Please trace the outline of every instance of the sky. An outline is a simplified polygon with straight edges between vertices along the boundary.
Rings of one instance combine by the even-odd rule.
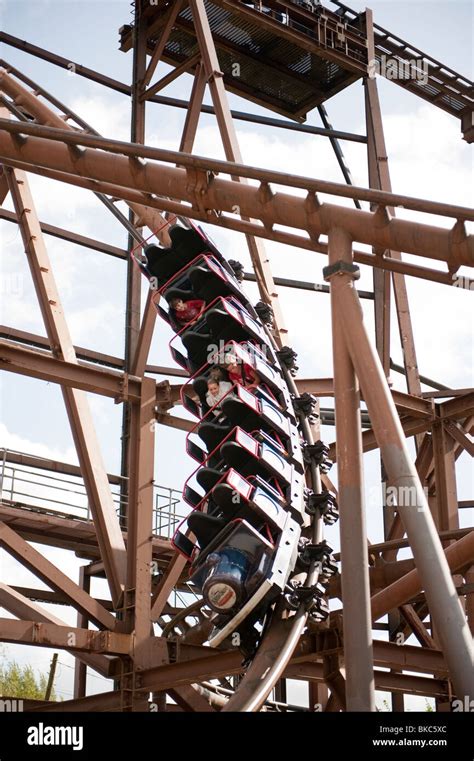
[[[462,139],[458,120],[378,76],[378,82],[393,192],[466,206],[473,204],[473,170],[471,149]],[[0,29],[128,84],[131,80],[131,55],[118,50],[118,29],[131,21],[131,3],[120,0],[0,0]],[[46,242],[74,344],[123,357],[124,332],[125,262],[48,236]],[[407,285],[420,372],[451,387],[473,386],[472,292],[407,277]],[[77,460],[59,386],[4,372],[1,389],[0,446],[76,464]],[[373,2],[374,21],[472,80],[472,5],[468,2]],[[128,98],[3,44],[0,56],[39,83],[106,137],[127,140],[131,129]],[[236,122],[244,163],[312,177],[343,182],[327,138]],[[297,352],[301,378],[333,376],[329,296],[280,288],[280,297],[289,333],[289,342]],[[125,248],[126,232],[91,193],[30,174],[29,179],[40,219]],[[0,220],[2,324],[45,335],[18,228]],[[155,456],[155,481],[178,490],[195,466],[184,453],[184,433],[159,426]],[[121,407],[105,397],[88,395],[107,471],[118,474],[120,468]],[[265,241],[274,275],[323,283],[324,256]],[[365,131],[363,89],[358,81],[325,104],[334,128],[361,134]],[[177,150],[185,112],[148,104],[146,144]],[[383,539],[377,452],[365,455],[367,524],[370,541]],[[202,115],[194,153],[215,158],[224,158],[213,116]],[[248,270],[249,259],[242,236],[212,226],[206,229],[227,257],[241,260]],[[342,146],[356,185],[368,186],[364,145],[346,142]],[[173,365],[166,346],[172,334],[164,323],[158,322],[149,359],[152,364]],[[0,569],[3,580],[29,586],[40,583],[1,551]],[[457,462],[459,500],[472,498],[474,485],[470,460],[465,452]],[[65,699],[72,693],[72,658],[61,652],[63,668],[57,683]],[[163,91],[165,95],[188,99],[192,81],[186,74]],[[232,108],[259,114],[275,115],[235,96],[229,96]],[[405,211],[398,216],[448,227],[451,220]],[[397,325],[393,315],[391,356],[396,363],[403,364]],[[52,653],[38,649],[34,654],[38,668],[46,669]],[[370,269],[361,267],[360,289],[372,289]],[[373,336],[372,302],[363,301],[365,321]],[[67,569],[76,580],[80,561],[68,552]],[[61,564],[66,553],[41,547],[46,556]],[[7,647],[12,657],[32,661],[19,647]],[[461,511],[462,525],[473,525],[472,511]],[[337,527],[328,530],[328,541],[338,548]],[[74,613],[63,608],[57,614],[74,623]],[[392,374],[393,386],[405,390],[401,376]],[[323,428],[323,439],[334,440],[334,428]],[[321,126],[316,112],[309,114],[307,123]],[[247,284],[248,293],[257,301],[256,286]],[[161,63],[155,81],[170,69]],[[348,201],[327,196],[324,200],[351,205]],[[366,4],[353,0],[351,7],[361,11]],[[90,690],[104,688],[94,676]],[[97,594],[106,595],[105,585],[97,584]],[[337,479],[337,466],[330,474]]]

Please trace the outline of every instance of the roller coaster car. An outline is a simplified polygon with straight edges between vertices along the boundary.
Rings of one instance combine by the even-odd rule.
[[[208,323],[216,341],[233,339],[237,341],[252,340],[264,347],[270,348],[267,336],[262,326],[251,316],[246,308],[233,296],[226,297],[217,297],[208,308],[206,312]]]
[[[258,475],[250,475],[246,478],[232,468],[217,474],[210,491],[203,497],[187,484],[184,490],[184,499],[195,508],[180,527],[173,538],[173,543],[189,561],[196,555],[196,546],[180,529],[185,522],[195,536],[201,552],[217,537],[222,529],[230,522],[237,519],[244,520],[260,532],[265,531],[270,534],[281,531],[288,515],[288,499],[281,490],[275,489],[263,478]]]
[[[188,271],[188,276],[195,294],[210,304],[217,296],[232,296],[245,306],[253,311],[247,298],[240,288],[239,282],[231,270],[226,268],[213,256],[206,255],[195,261]]]
[[[281,437],[287,440],[294,424],[290,414],[278,407],[274,400],[259,387],[252,393],[238,384],[234,398],[224,399],[221,406],[223,412],[230,422],[249,432],[258,428],[269,431],[274,431]]]
[[[192,384],[194,391],[202,396],[199,392],[200,387],[206,388],[211,369],[217,364],[225,365],[227,356],[233,356],[237,364],[250,367],[255,371],[262,384],[268,387],[275,396],[279,404],[284,408],[291,411],[291,402],[288,390],[279,369],[271,364],[259,347],[249,341],[245,341],[241,343],[232,340],[225,342],[223,352],[215,351],[208,359],[182,388],[181,393],[181,400],[184,407],[196,417],[201,418],[202,414],[199,405],[191,398],[189,386]]]
[[[236,426],[213,451],[203,460],[202,465],[186,481],[183,493],[184,500],[194,508],[199,508],[210,492],[230,467],[244,476],[259,476],[273,480],[281,495],[285,494],[287,500],[291,502],[291,489],[297,499],[303,484],[302,478],[303,468],[299,462],[293,463],[289,454],[277,442],[262,431],[254,432],[261,441]],[[190,483],[194,478],[204,490],[204,495],[200,496],[195,490],[190,487]]]
[[[181,298],[184,302],[198,297],[207,305],[196,321],[181,326],[173,312],[157,305],[159,313],[177,333],[169,345],[175,361],[194,375],[182,390],[182,404],[200,420],[193,429],[207,445],[208,454],[187,437],[187,449],[200,465],[192,476],[205,493],[201,495],[186,482],[183,497],[194,509],[180,525],[173,538],[173,546],[191,561],[190,578],[215,614],[216,629],[209,638],[209,645],[217,646],[235,631],[251,637],[257,636],[254,624],[262,618],[277,596],[283,593],[297,563],[301,524],[305,524],[304,473],[297,423],[288,389],[269,336],[244,295],[230,266],[203,233],[193,226],[189,230],[179,227],[170,229],[172,244],[169,249],[147,248],[148,268],[140,266],[145,275],[158,278],[159,292],[165,299]],[[233,387],[215,409],[203,404],[212,366],[227,366]],[[189,384],[199,381],[192,394],[198,393],[201,406],[189,395]],[[187,352],[187,358],[172,343],[179,337]],[[209,356],[211,343],[222,346]],[[242,384],[252,380],[252,393]],[[242,383],[234,365],[242,367]],[[180,529],[186,522],[188,530],[184,532]]]
[[[239,519],[228,524],[199,556],[192,570],[190,581],[202,591],[204,599],[211,609],[218,613],[234,613],[237,607],[241,606],[264,578],[268,571],[274,546],[245,521]]]
[[[272,450],[276,450],[283,459],[294,464],[300,473],[303,468],[298,432],[295,425],[291,425],[291,418],[288,420],[280,414],[274,400],[269,397],[261,387],[248,396],[249,392],[237,385],[228,396],[229,401],[241,402],[244,398],[244,408],[233,405],[231,410],[227,405],[226,410],[222,409],[221,415],[213,421],[208,420],[208,412],[201,422],[186,437],[186,449],[188,454],[199,463],[204,464],[208,459],[210,455],[217,455],[219,448],[233,429],[237,426],[252,434],[257,440],[268,445],[265,450],[270,458]],[[207,452],[192,440],[191,436],[196,433],[207,446]],[[255,413],[262,409],[264,416],[264,420]],[[225,407],[226,397],[221,403],[221,407]],[[233,418],[228,417],[229,409]],[[264,426],[267,430],[262,430],[259,426]],[[254,423],[258,428],[252,428]],[[281,423],[281,419],[286,422]]]
[[[185,327],[170,341],[169,348],[176,362],[185,368],[189,369],[189,358],[194,366],[197,362],[200,367],[205,364],[208,357],[210,348],[213,343],[217,345],[220,341],[232,339],[236,341],[247,340],[254,341],[270,350],[266,333],[257,321],[253,319],[243,305],[232,296],[226,297],[218,296],[213,302],[206,307],[199,320],[194,325]],[[188,352],[188,359],[174,347],[177,337],[181,338],[183,344]],[[206,331],[204,339],[202,333]]]
[[[243,621],[259,610],[265,610],[285,588],[291,568],[296,561],[298,547],[299,527],[286,512],[283,528],[275,545],[268,541],[245,521],[239,520],[232,521],[198,557],[193,567],[191,580],[201,590],[205,601],[219,616],[219,629],[215,628],[208,640],[209,646],[216,647],[238,630]]]
[[[171,247],[162,248],[152,244],[145,246],[144,250],[147,260],[147,268],[150,275],[156,277],[160,286],[164,285],[178,271],[189,264],[201,253],[209,250],[208,244],[196,230],[192,229],[188,230],[177,225],[170,229]]]

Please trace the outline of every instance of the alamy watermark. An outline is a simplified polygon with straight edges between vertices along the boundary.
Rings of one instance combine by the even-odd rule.
[[[14,272],[10,273],[0,273],[0,296],[11,296],[22,297],[24,294],[24,279],[23,274]]]
[[[73,751],[81,751],[84,745],[83,738],[83,726],[51,726],[40,722],[38,725],[29,727],[27,735],[27,744],[31,746],[71,746]]]
[[[474,279],[469,278],[468,276],[465,276],[454,274],[452,276],[453,284],[452,282],[453,287],[462,288],[468,290],[474,290]]]
[[[382,506],[391,508],[404,507],[416,508],[418,512],[424,511],[425,507],[428,502],[428,491],[427,487],[423,487],[424,496],[426,501],[420,499],[420,490],[414,485],[400,486],[402,485],[389,485],[385,482],[381,483],[381,495],[379,486],[374,486],[369,489],[367,496],[368,505],[380,505],[380,498],[382,498]]]
[[[422,58],[402,59],[382,54],[379,59],[371,59],[368,64],[368,76],[373,79],[378,74],[389,80],[413,80],[425,85],[428,83],[428,62]]]
[[[10,713],[23,712],[24,710],[24,703],[23,699],[19,699],[13,698],[6,699],[0,698],[0,713],[4,713],[6,712]]]

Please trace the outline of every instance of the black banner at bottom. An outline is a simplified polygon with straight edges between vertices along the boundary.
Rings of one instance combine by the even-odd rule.
[[[243,761],[242,753],[291,753],[319,755],[323,752],[361,754],[363,758],[405,759],[417,756],[417,761],[425,759],[454,759],[461,761],[472,761],[474,757],[473,713],[415,713],[396,714],[381,712],[372,714],[340,713],[261,713],[257,714],[205,713],[44,713],[0,712],[0,761],[16,761],[26,759],[58,759],[62,761],[83,759],[111,761],[113,756],[138,761],[149,756],[155,759],[169,753],[176,757],[205,753],[218,759],[238,758]]]

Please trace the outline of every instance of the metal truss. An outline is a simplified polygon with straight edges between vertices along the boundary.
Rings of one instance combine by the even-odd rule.
[[[0,206],[10,193],[15,212],[0,208],[0,218],[19,226],[48,339],[5,326],[0,328],[0,365],[3,370],[60,384],[80,467],[4,452],[0,506],[0,546],[48,586],[49,591],[0,584],[0,605],[15,618],[0,618],[0,641],[65,649],[76,658],[74,699],[58,703],[27,702],[27,711],[146,711],[150,692],[161,710],[170,710],[162,696],[171,695],[178,711],[295,710],[286,699],[285,679],[298,679],[308,684],[308,710],[374,711],[374,689],[390,691],[393,710],[403,711],[405,695],[433,696],[441,709],[454,695],[473,698],[472,635],[474,628],[474,530],[459,528],[459,504],[456,491],[456,460],[464,450],[473,456],[474,394],[470,388],[450,389],[419,375],[405,276],[451,285],[460,266],[474,266],[474,238],[464,224],[474,219],[472,209],[393,194],[376,81],[368,75],[369,60],[386,52],[405,58],[416,49],[372,23],[372,11],[357,15],[341,3],[338,15],[324,8],[311,37],[308,32],[309,11],[294,3],[268,0],[268,11],[232,0],[179,0],[149,4],[136,0],[134,24],[121,29],[122,50],[133,49],[133,82],[131,87],[81,66],[77,73],[131,97],[132,130],[129,144],[103,137],[38,84],[2,59],[0,71]],[[205,645],[209,622],[199,600],[190,605],[184,560],[154,525],[154,455],[161,424],[189,431],[191,422],[172,413],[180,404],[180,382],[157,381],[153,375],[184,377],[184,371],[148,364],[157,313],[151,289],[140,321],[140,274],[129,256],[146,227],[166,246],[170,221],[177,215],[244,234],[254,270],[245,277],[257,283],[261,299],[274,310],[273,338],[278,348],[290,342],[277,291],[281,287],[316,289],[313,284],[274,277],[263,244],[264,238],[326,255],[325,285],[316,288],[331,299],[334,378],[296,379],[295,392],[335,399],[335,414],[316,406],[321,419],[306,430],[308,443],[318,438],[320,421],[336,423],[329,456],[338,464],[337,488],[326,474],[310,474],[339,500],[342,573],[330,580],[328,595],[342,603],[325,624],[305,626],[306,617],[284,617],[273,622],[249,665],[237,649],[213,650]],[[46,236],[58,237],[127,262],[126,335],[124,358],[73,346],[47,250]],[[367,143],[369,189],[243,165],[233,119],[253,120],[270,128],[298,129],[329,137],[346,180],[351,180],[338,140]],[[245,84],[229,85],[226,57],[232,45],[214,27],[215,13],[304,50],[312,60],[328,60],[340,72],[337,82],[322,80],[312,85],[292,74],[300,101],[280,101]],[[28,172],[93,191],[129,233],[127,250],[39,221],[29,186]],[[7,464],[82,479],[93,521],[69,514],[31,508],[4,488]],[[384,542],[372,545],[366,538],[363,453],[379,449],[382,478],[392,486],[412,489],[417,504],[384,511]],[[429,86],[407,88],[462,120],[466,140],[472,137],[472,84],[428,56]],[[106,473],[85,392],[103,395],[124,406],[121,476]],[[332,131],[322,102],[360,77],[364,84],[367,136]],[[145,110],[154,102],[187,109],[178,152],[145,146]],[[215,114],[226,158],[225,162],[192,154],[201,112]],[[76,583],[31,546],[31,542],[69,549],[88,561]],[[403,352],[406,393],[390,389],[391,310],[395,310]],[[230,111],[227,89],[294,119],[293,123]],[[156,94],[186,71],[195,77],[189,103]],[[1,32],[0,40],[61,67],[68,66],[66,59]],[[87,665],[116,683],[117,690],[87,696]],[[356,291],[357,263],[374,267],[373,293]],[[361,298],[372,299],[375,312],[375,350],[362,319]],[[77,610],[77,626],[72,628],[41,605],[51,602]],[[111,600],[96,599],[90,592],[94,575],[107,578]],[[432,225],[395,217],[399,207],[433,215]],[[301,123],[307,110],[319,106],[324,128],[310,128]],[[180,60],[173,53],[172,40],[190,41],[194,52]],[[353,200],[355,208],[322,200],[323,193]],[[275,66],[275,77],[289,78],[284,57]],[[417,638],[419,646],[397,644],[399,633]],[[156,79],[159,62],[172,63],[173,71]],[[131,213],[127,219],[114,204],[125,200]],[[417,455],[414,463],[406,444],[413,436]],[[274,192],[272,183],[304,193]],[[436,223],[440,216],[453,220],[449,229]],[[411,547],[412,558],[397,557],[403,547]],[[402,252],[418,257],[416,264],[403,261]],[[388,633],[390,642],[375,638],[378,629]],[[438,260],[443,269],[431,268],[424,259]],[[207,87],[213,107],[202,105]],[[235,43],[233,54],[247,60]],[[435,390],[422,393],[421,382]],[[356,248],[368,243],[373,253]]]

